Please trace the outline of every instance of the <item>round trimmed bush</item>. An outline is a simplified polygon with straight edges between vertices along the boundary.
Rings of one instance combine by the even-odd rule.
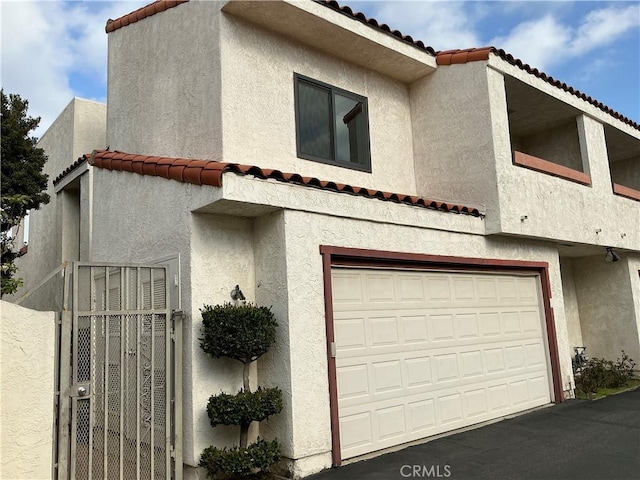
[[[255,360],[264,354],[275,341],[277,322],[274,315],[269,308],[249,304],[235,306],[229,303],[222,305],[211,306],[205,305],[201,310],[203,321],[203,334],[200,345],[205,352],[215,358],[228,357],[247,363]]]

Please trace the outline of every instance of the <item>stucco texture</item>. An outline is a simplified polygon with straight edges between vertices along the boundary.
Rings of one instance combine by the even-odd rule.
[[[562,303],[561,281],[556,250],[540,244],[491,239],[483,237],[347,219],[296,211],[285,211],[282,220],[285,228],[286,260],[286,272],[280,269],[277,277],[271,272],[270,281],[287,286],[286,306],[276,307],[288,313],[280,326],[288,332],[282,334],[283,339],[290,338],[289,344],[281,347],[288,350],[290,366],[285,370],[269,363],[260,366],[260,381],[290,383],[292,403],[285,405],[284,418],[278,418],[276,432],[285,434],[285,443],[291,435],[292,445],[286,445],[284,455],[302,461],[297,463],[295,470],[300,476],[313,472],[302,468],[317,469],[324,461],[324,467],[330,466],[330,433],[323,279],[319,245],[323,245],[453,256],[512,259],[549,262],[556,325],[563,380],[571,376],[569,343]],[[270,250],[274,253],[283,248],[274,243]],[[257,275],[256,282],[262,282]]]
[[[409,90],[406,85],[369,69],[351,64],[291,40],[259,28],[230,15],[223,15],[221,19],[221,37],[223,161],[253,164],[333,181],[398,193],[416,194],[416,185],[413,173],[413,155]],[[297,158],[296,141],[294,72],[368,98],[372,174]]]
[[[637,307],[635,303],[637,296],[632,290],[637,284],[630,276],[630,263],[625,257],[617,262],[605,262],[603,256],[597,256],[572,259],[583,341],[589,356],[614,360],[619,357],[622,349],[634,359],[640,359],[640,348]]]
[[[0,479],[51,479],[53,473],[54,403],[55,333],[55,314],[51,312],[40,312],[23,308],[1,300],[0,305],[1,314],[0,397],[1,410]]]
[[[574,275],[574,271],[572,259],[568,258],[561,258],[560,263],[564,303],[567,326],[569,344],[571,349],[583,346],[582,333],[581,329],[579,309],[576,289]]]
[[[108,35],[108,115],[107,143],[112,150],[144,154],[220,160],[222,156],[219,25],[220,20],[219,9],[224,2],[192,1],[147,18],[130,26],[116,30]]]
[[[488,220],[489,232],[543,238],[557,241],[617,247],[640,251],[640,229],[634,227],[640,224],[640,212],[636,202],[613,195],[606,148],[603,124],[590,116],[583,115],[577,118],[577,130],[583,164],[591,176],[591,186],[582,185],[559,178],[513,165],[504,80],[502,73],[489,69],[489,86],[493,116],[493,140],[495,148],[495,159],[484,160],[495,164],[497,171],[497,182],[499,197],[499,227],[493,231],[495,223]]]
[[[494,148],[486,62],[476,62],[466,65],[459,65],[443,68],[411,85],[411,112],[414,147],[415,178],[419,195],[476,205],[486,205],[488,223],[498,218],[498,197],[494,160]],[[457,92],[452,96],[451,91]]]
[[[90,171],[84,174],[79,185],[72,186],[72,191],[56,193],[52,181],[83,154],[105,146],[106,112],[106,105],[88,100],[74,98],[45,133],[38,143],[38,147],[43,148],[48,157],[43,172],[49,176],[47,191],[50,197],[50,202],[29,213],[29,249],[27,254],[17,260],[16,264],[25,285],[14,296],[5,298],[14,302],[27,292],[32,294],[22,305],[39,310],[52,310],[61,308],[62,283],[53,279],[34,293],[33,289],[44,279],[65,261],[80,260],[79,228],[81,228],[80,242],[83,246],[84,260],[89,257],[88,245],[91,232],[89,209],[85,207],[82,220],[80,216],[80,201],[89,206],[91,195]],[[78,195],[72,202],[71,197]]]

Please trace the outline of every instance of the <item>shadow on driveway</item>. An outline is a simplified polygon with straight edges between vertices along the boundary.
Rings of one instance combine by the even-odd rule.
[[[640,389],[594,401],[572,400],[480,428],[456,434],[367,460],[322,472],[308,478],[312,480],[395,480],[423,478],[447,478],[455,480],[474,479],[609,480],[640,479]]]

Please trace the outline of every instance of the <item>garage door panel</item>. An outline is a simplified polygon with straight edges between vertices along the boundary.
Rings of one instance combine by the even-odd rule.
[[[506,415],[550,402],[550,390],[542,315],[538,295],[538,281],[535,277],[433,272],[408,272],[335,269],[332,278],[339,278],[343,288],[350,286],[353,292],[338,295],[334,290],[334,324],[342,459],[347,458]]]
[[[385,316],[375,316],[368,317],[368,327],[367,331],[368,335],[367,342],[368,346],[372,347],[389,346],[395,346],[400,344],[399,333],[396,315]]]
[[[422,395],[408,395],[402,398],[387,399],[371,404],[369,409],[363,405],[340,408],[341,416],[341,439],[343,434],[347,436],[352,447],[342,446],[346,458],[364,453],[374,445],[376,449],[382,444],[384,448],[394,445],[384,441],[393,438],[400,438],[403,443],[502,416],[511,414],[530,407],[530,401],[535,398],[535,382],[525,376],[519,376],[511,379],[497,379],[479,388],[477,384],[462,388],[453,387],[432,392],[427,399]],[[370,419],[371,427],[361,425],[362,418]],[[550,400],[548,395],[541,400],[547,404]],[[540,376],[539,381],[545,380],[545,376]],[[404,419],[399,415],[403,411]],[[390,425],[392,418],[395,424]],[[346,451],[356,447],[356,450]]]

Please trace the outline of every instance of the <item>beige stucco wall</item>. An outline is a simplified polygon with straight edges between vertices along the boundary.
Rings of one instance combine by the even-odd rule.
[[[428,254],[488,258],[512,259],[549,262],[553,303],[564,387],[568,389],[567,380],[571,374],[570,354],[557,253],[554,248],[534,243],[525,244],[512,240],[496,240],[483,237],[386,224],[382,224],[286,210],[284,215],[286,254],[286,272],[279,271],[283,277],[271,275],[272,282],[288,285],[286,303],[287,318],[282,325],[290,341],[289,346],[290,376],[292,403],[285,406],[284,419],[278,419],[278,430],[285,429],[284,433],[292,436],[292,449],[285,449],[284,454],[299,461],[294,468],[295,474],[306,475],[330,465],[330,434],[323,282],[319,245],[324,245]],[[289,372],[267,364],[260,367],[260,380],[275,381]],[[274,244],[271,249],[274,253],[281,248]]]
[[[545,238],[560,241],[624,248],[640,252],[640,229],[635,228],[640,222],[640,210],[638,202],[612,195],[603,124],[591,116],[583,115],[577,118],[578,135],[582,160],[586,163],[585,171],[590,172],[592,185],[586,186],[513,165],[503,73],[491,67],[488,74],[493,124],[492,123],[499,196],[500,216],[499,229],[493,230],[494,222],[487,221],[488,233],[500,233]],[[530,81],[525,75],[510,71],[514,75]]]
[[[610,163],[610,170],[612,181],[628,187],[640,190],[640,156],[631,158]]]
[[[572,353],[573,348],[583,346],[578,300],[576,291],[574,273],[573,262],[571,258],[560,258],[560,264],[565,314],[567,325],[567,329],[569,345]]]
[[[640,337],[640,255],[634,254],[627,257],[629,277],[630,279],[630,284],[632,295],[633,307],[635,314],[635,320],[639,339]],[[635,369],[640,370],[640,355],[635,359],[637,365]]]
[[[578,132],[576,122],[573,122],[555,127],[538,133],[514,138],[513,133],[511,138],[513,148],[527,154],[565,166],[579,171],[583,171],[583,165],[580,148]]]
[[[0,448],[0,479],[51,479],[53,472],[55,339],[55,314],[51,312],[40,312],[23,308],[4,301],[0,301],[1,319],[0,325],[1,337],[0,369],[1,375],[0,391],[1,417],[2,422]]]
[[[208,159],[221,159],[222,149],[220,98],[219,8],[223,2],[206,1],[183,4],[108,34],[108,114],[107,143],[111,149],[134,153]]]
[[[407,86],[371,70],[351,64],[267,31],[227,14],[223,14],[221,21],[223,157],[225,161],[253,164],[333,181],[398,193],[415,194],[416,188],[413,172],[413,158],[409,93]],[[368,98],[371,158],[371,174],[297,158],[295,112],[294,73],[298,73]]]
[[[411,114],[415,161],[415,175],[418,194],[426,197],[475,205],[487,205],[487,223],[491,224],[500,218],[494,161],[494,148],[491,127],[492,122],[488,92],[486,62],[476,62],[465,65],[456,65],[446,68],[439,68],[435,73],[411,84]]]
[[[620,356],[620,351],[624,350],[634,359],[640,358],[640,344],[636,303],[637,293],[633,293],[633,288],[638,286],[638,282],[633,280],[630,270],[630,263],[624,256],[620,262],[605,262],[602,255],[590,257],[573,258],[574,276],[583,342],[589,356],[614,360]],[[637,255],[633,261],[637,266]]]
[[[47,190],[51,202],[30,213],[29,244],[28,253],[16,262],[19,270],[18,275],[24,279],[24,286],[13,296],[4,298],[10,301],[15,301],[38,285],[47,275],[60,266],[64,260],[78,260],[77,237],[63,236],[63,230],[68,232],[74,229],[73,224],[78,222],[78,210],[75,203],[67,205],[64,193],[56,194],[52,181],[79,157],[97,148],[105,148],[106,105],[96,102],[78,98],[74,98],[63,111],[40,139],[38,146],[44,149],[48,157],[43,172],[49,176]],[[60,307],[61,289],[60,283],[53,280],[29,297],[22,305],[39,310],[56,309]],[[83,175],[81,189],[81,199],[84,203],[88,202],[90,191],[90,172]],[[83,242],[86,251],[90,233],[88,211],[82,224]]]

